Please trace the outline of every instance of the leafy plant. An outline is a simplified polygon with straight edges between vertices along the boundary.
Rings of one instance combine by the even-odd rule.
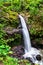
[[[1,3],[3,4],[4,2],[4,6],[8,8],[7,9],[16,11],[20,12],[18,11],[25,10],[30,11],[31,14],[35,14],[35,16],[38,12],[40,8],[40,5],[43,1],[41,0],[35,0],[37,1],[33,0],[4,0],[6,1],[2,0],[0,2]]]
[[[25,9],[29,11],[30,11],[31,14],[37,14],[39,10],[40,7],[39,6],[42,1],[43,0],[35,0],[37,1],[33,0],[27,0],[23,3],[25,4]]]
[[[26,65],[30,65],[32,64],[28,61],[24,60],[19,60],[16,58],[14,58],[7,56],[5,60],[3,61],[4,65],[21,65],[21,64]]]
[[[10,50],[10,48],[7,44],[7,42],[4,38],[4,36],[7,34],[2,30],[4,26],[1,24],[0,25],[0,57],[4,57],[4,56],[8,55],[8,54]]]
[[[4,57],[4,56],[8,55],[10,48],[8,45],[0,45],[0,57]]]
[[[9,57],[10,56],[6,56],[6,60],[3,61],[4,65],[20,65],[18,63],[18,59]]]

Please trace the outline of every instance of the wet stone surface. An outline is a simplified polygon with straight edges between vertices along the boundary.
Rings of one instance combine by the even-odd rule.
[[[15,57],[19,59],[23,59],[24,49],[25,48],[21,45],[17,46],[15,46],[12,48],[13,54],[11,56],[14,58]]]
[[[42,55],[42,60],[43,58],[43,49],[39,49],[39,50]]]

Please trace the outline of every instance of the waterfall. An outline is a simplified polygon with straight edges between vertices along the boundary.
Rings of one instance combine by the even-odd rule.
[[[25,58],[31,58],[32,62],[40,65],[43,65],[42,60],[40,60],[40,61],[36,59],[36,56],[39,55],[41,56],[40,51],[37,49],[32,47],[31,45],[30,36],[27,28],[26,23],[24,19],[20,14],[19,17],[21,22],[22,28],[22,30],[23,36],[25,48],[25,54],[22,56]]]
[[[25,45],[24,43],[25,46],[25,53],[30,51],[31,47],[31,43],[29,33],[24,19],[20,14],[19,16],[19,17],[21,21],[22,29],[24,40]]]

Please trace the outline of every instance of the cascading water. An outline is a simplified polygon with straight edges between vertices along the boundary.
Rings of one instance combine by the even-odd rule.
[[[24,39],[25,47],[25,53],[30,51],[31,47],[31,43],[29,33],[27,29],[27,27],[25,21],[21,15],[19,15],[20,21],[21,19],[22,30]]]
[[[41,55],[39,50],[37,50],[37,49],[32,47],[31,44],[29,33],[24,19],[20,14],[19,16],[21,22],[22,28],[22,29],[24,40],[25,50],[25,54],[23,55],[25,59],[26,58],[31,58],[32,62],[40,65],[43,65],[42,61],[40,60],[39,62],[36,58],[37,55]]]

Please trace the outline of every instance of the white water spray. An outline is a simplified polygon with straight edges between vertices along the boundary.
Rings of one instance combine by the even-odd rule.
[[[22,29],[24,40],[25,49],[25,53],[24,56],[23,54],[24,58],[30,57],[33,63],[40,64],[38,65],[43,65],[42,61],[39,62],[36,58],[37,55],[41,55],[39,50],[37,50],[37,49],[32,47],[31,44],[29,33],[24,19],[20,14],[19,16],[21,22],[22,28]]]

